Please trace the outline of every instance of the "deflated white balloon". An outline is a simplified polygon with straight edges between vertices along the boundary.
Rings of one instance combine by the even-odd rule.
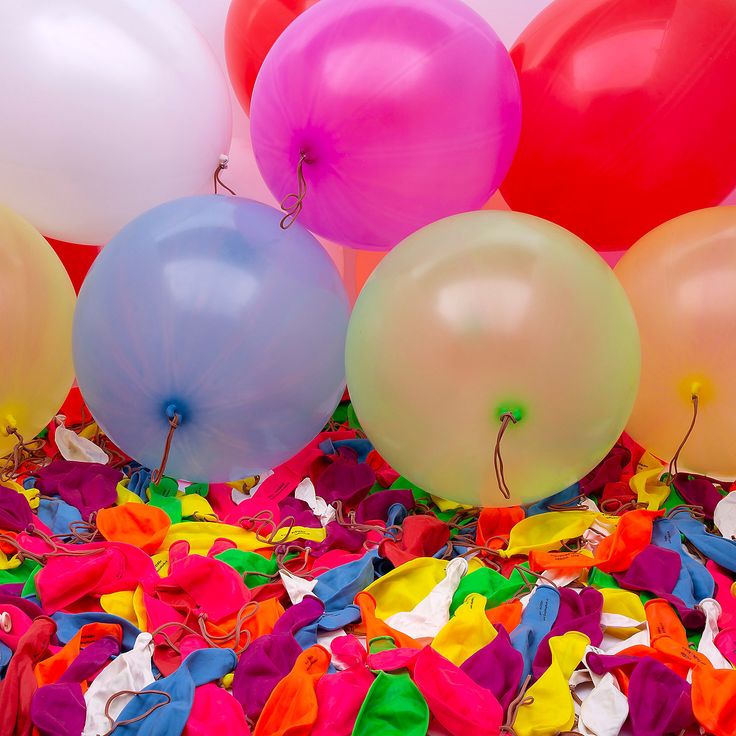
[[[76,243],[104,243],[120,228],[142,212],[170,199],[211,191],[213,174],[220,155],[229,152],[231,129],[231,114],[228,83],[214,54],[187,14],[172,0],[37,0],[0,2],[0,95],[3,101],[0,117],[0,200],[30,220],[45,236]]]

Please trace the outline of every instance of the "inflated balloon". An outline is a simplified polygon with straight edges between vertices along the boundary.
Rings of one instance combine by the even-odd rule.
[[[0,387],[0,456],[9,452],[18,441],[17,436],[6,432],[8,427],[14,428],[26,440],[32,439],[51,419],[59,409],[73,381],[71,343],[72,321],[75,299],[74,290],[61,262],[45,239],[25,220],[7,208],[0,206],[0,302],[3,317],[0,323],[0,341],[3,351]]]
[[[77,294],[91,266],[101,249],[99,246],[87,246],[59,241],[47,238],[47,240],[62,263],[73,285],[75,291]]]
[[[224,41],[225,34],[224,29],[230,5],[230,0],[174,0],[189,15],[193,24],[206,40],[223,68],[226,69]]]
[[[291,22],[308,8],[315,4],[317,0],[239,0],[232,0],[228,14],[225,33],[225,43],[227,66],[231,81],[239,102],[247,113],[250,108],[251,98],[255,81],[264,59],[276,40]]]
[[[544,217],[568,229],[599,250],[625,249],[654,227],[687,211],[719,204],[736,186],[736,138],[731,134],[736,113],[736,14],[732,0],[556,0],[523,32],[511,52],[520,79],[524,116],[518,151],[501,191],[512,209]]]
[[[638,241],[617,265],[615,271],[631,301],[641,334],[642,360],[641,384],[627,430],[634,440],[665,460],[671,459],[685,435],[693,416],[693,394],[698,398],[696,422],[679,458],[680,468],[721,478],[736,478],[736,456],[733,450],[733,439],[736,434],[736,384],[733,379],[736,355],[736,207],[718,207],[693,212],[661,225]]]
[[[180,422],[173,436],[166,474],[189,480],[207,482],[237,479],[267,469],[288,459],[319,432],[339,400],[345,383],[343,354],[348,308],[344,290],[334,266],[315,238],[297,223],[285,232],[279,227],[281,214],[271,207],[248,200],[211,195],[177,200],[146,212],[123,229],[102,251],[82,287],[74,323],[74,357],[80,389],[93,415],[115,443],[141,463],[152,468],[159,464],[170,420],[177,414]]]
[[[0,121],[0,200],[19,211],[47,236],[74,243],[104,244],[124,223],[153,206],[176,197],[209,192],[220,154],[227,153],[230,144],[231,114],[227,82],[216,58],[185,12],[170,0],[118,0],[108,3],[95,0],[41,0],[31,3],[3,3],[0,7],[0,88],[6,101]]]
[[[225,34],[227,65],[232,84],[238,99],[244,110],[248,113],[256,77],[267,54],[279,36],[294,19],[318,1],[313,0],[234,0],[230,6]],[[522,30],[552,0],[469,0],[462,1],[478,13],[494,30],[509,48]],[[188,6],[193,0],[185,0]]]
[[[289,194],[304,193],[300,221],[311,230],[338,243],[374,250],[388,250],[411,232],[439,218],[483,206],[506,173],[516,145],[520,123],[518,82],[507,52],[489,25],[459,0],[322,0],[294,21],[277,40],[261,68],[251,102],[251,132],[256,160],[267,184],[280,202]],[[293,198],[283,204],[297,205]]]
[[[620,435],[633,405],[639,376],[639,344],[635,321],[623,289],[606,263],[582,241],[553,223],[515,212],[472,212],[444,219],[411,235],[383,259],[366,283],[351,316],[346,351],[348,386],[359,420],[380,454],[400,473],[429,492],[464,503],[501,506],[529,503],[562,490],[582,477],[602,459]],[[497,476],[494,467],[494,447],[505,424],[499,449],[504,468]],[[504,498],[500,487],[506,482],[511,498]]]
[[[235,91],[231,88],[230,92],[233,100],[233,134],[226,171],[222,172],[221,178],[238,196],[277,206],[276,201],[263,180],[254,157],[250,135],[250,122],[236,100]],[[230,0],[209,0],[205,3],[200,0],[177,0],[178,4],[186,10],[195,26],[204,35],[224,69],[225,67],[225,47],[226,21]],[[353,293],[355,289],[352,273],[344,262],[345,248],[321,239],[321,243],[332,259],[343,277],[350,297],[354,301]],[[268,3],[260,2],[264,8]]]

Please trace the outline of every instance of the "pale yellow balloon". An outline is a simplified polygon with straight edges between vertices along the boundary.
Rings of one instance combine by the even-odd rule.
[[[694,429],[680,457],[678,468],[730,480],[736,476],[736,207],[717,207],[692,212],[665,223],[641,238],[618,263],[616,273],[628,294],[639,325],[642,349],[642,371],[640,388],[627,430],[634,439],[663,460],[670,460],[688,429],[693,415],[692,392],[698,394],[698,415]]]
[[[348,386],[359,419],[379,453],[401,473],[430,493],[465,503],[498,506],[532,502],[568,487],[592,469],[607,453],[621,433],[634,403],[639,373],[639,344],[635,321],[623,289],[605,262],[580,239],[552,223],[520,213],[483,211],[462,214],[436,222],[411,235],[386,256],[368,280],[356,304],[349,327],[346,354]],[[500,446],[511,497],[507,501],[499,491],[492,457],[503,410],[519,410],[522,420],[508,428]]]
[[[73,371],[71,338],[75,293],[64,266],[44,237],[25,220],[7,208],[0,206],[0,306],[2,313],[0,324],[0,344],[2,351],[0,362],[0,455],[6,455],[17,442],[16,437],[6,433],[7,426],[14,426],[25,440],[30,440],[47,424],[61,406],[73,381]]]

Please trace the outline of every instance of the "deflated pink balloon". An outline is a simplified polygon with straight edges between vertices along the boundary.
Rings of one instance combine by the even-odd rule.
[[[256,81],[251,108],[251,132],[256,160],[267,184],[278,200],[299,191],[297,168],[302,158],[305,195],[299,221],[320,236],[357,248],[386,251],[415,230],[446,216],[483,207],[510,167],[520,132],[519,82],[505,47],[488,24],[460,0],[321,0],[287,27],[267,56]]]

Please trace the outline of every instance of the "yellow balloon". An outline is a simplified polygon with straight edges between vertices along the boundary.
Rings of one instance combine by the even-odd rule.
[[[0,303],[2,307],[2,320],[0,324],[0,342],[3,352],[0,374],[0,455],[8,454],[18,440],[5,430],[13,426],[25,440],[32,439],[51,419],[61,406],[73,381],[71,338],[75,293],[64,266],[44,237],[25,220],[7,208],[0,206]]]
[[[639,325],[642,350],[641,384],[627,431],[639,443],[665,461],[671,459],[687,431],[693,416],[693,394],[698,396],[698,414],[694,428],[680,456],[678,468],[726,479],[736,478],[736,382],[733,375],[736,362],[736,206],[711,208],[692,212],[665,223],[643,237],[629,250],[616,267],[616,273],[628,294]]]
[[[383,259],[366,284],[356,304],[349,326],[346,353],[348,386],[359,420],[381,455],[409,480],[435,495],[470,504],[501,506],[532,502],[566,488],[590,471],[613,446],[628,419],[637,389],[640,357],[636,323],[622,287],[604,261],[580,239],[546,220],[514,212],[487,211],[462,214],[433,223],[408,237]],[[494,450],[504,414],[510,412],[518,422],[508,423],[500,447],[510,498],[502,496],[494,466]]]

